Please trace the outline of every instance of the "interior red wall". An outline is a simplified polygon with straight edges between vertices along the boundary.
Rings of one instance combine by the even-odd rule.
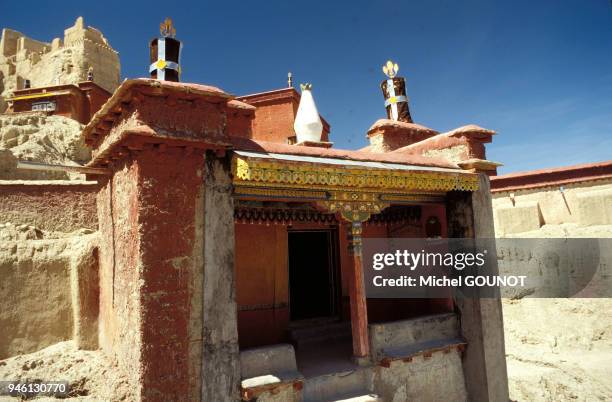
[[[288,251],[288,226],[280,224],[276,225],[235,223],[235,245],[236,293],[238,308],[238,326],[240,347],[244,348],[286,342],[289,322]],[[368,299],[368,313],[370,322],[380,322],[396,320],[448,311],[453,307],[447,299],[435,300],[395,299]],[[432,216],[436,216],[441,223],[443,237],[446,236],[445,208],[443,204],[428,204],[422,206],[421,218],[417,223],[408,225],[395,225],[393,237],[425,237],[425,221]],[[338,227],[342,296],[342,306],[341,319],[348,320],[350,316],[348,293],[348,275],[353,266],[353,261],[348,252],[347,223],[341,223]],[[389,225],[365,224],[363,230],[363,238],[389,237]],[[304,229],[329,228],[329,225],[307,225]]]
[[[238,322],[239,342],[241,348],[278,343],[284,341],[289,320],[288,276],[287,255],[288,251],[287,236],[287,227],[283,225],[270,225],[244,224],[236,223],[235,228],[235,245],[236,293],[238,308]]]

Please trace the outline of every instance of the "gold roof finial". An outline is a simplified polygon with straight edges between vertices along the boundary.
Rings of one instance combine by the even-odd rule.
[[[312,84],[310,83],[302,83],[301,85],[300,83],[300,87],[302,91],[307,90],[311,90],[312,88]]]
[[[169,37],[174,38],[176,34],[176,30],[173,25],[171,18],[167,17],[164,22],[163,21],[160,25],[160,32],[163,37]]]
[[[387,77],[391,79],[395,77],[397,74],[399,70],[399,68],[398,64],[390,60],[388,60],[385,65],[383,65],[382,69],[384,73]]]
[[[290,72],[288,72],[287,79],[288,77],[287,84],[288,82],[288,87],[293,87],[293,82],[292,73]]]

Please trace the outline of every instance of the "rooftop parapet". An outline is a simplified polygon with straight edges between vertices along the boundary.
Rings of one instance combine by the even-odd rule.
[[[370,144],[367,151],[378,153],[390,152],[398,149],[424,140],[435,136],[438,132],[429,128],[418,124],[386,119],[378,119],[370,128],[367,133]]]
[[[250,113],[251,109],[245,104],[231,101],[233,97],[222,90],[212,86],[145,79],[134,79],[124,81],[111,97],[94,116],[81,133],[84,140],[93,150],[93,157],[90,166],[104,166],[117,154],[140,147],[145,143],[153,144],[170,143],[185,147],[226,148],[230,146],[227,129],[227,119],[228,111]]]
[[[476,125],[470,124],[459,128],[424,139],[421,141],[397,149],[391,154],[418,155],[442,158],[459,165],[466,170],[482,171],[492,175],[496,174],[496,168],[502,164],[490,161],[486,159],[486,155],[485,144],[491,142],[495,131],[483,128]]]

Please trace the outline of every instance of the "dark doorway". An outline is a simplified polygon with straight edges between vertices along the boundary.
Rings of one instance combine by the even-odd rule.
[[[332,230],[324,231],[292,231],[288,232],[290,309],[290,317],[292,321],[334,316],[337,312],[338,280],[336,267],[335,236],[336,232]]]

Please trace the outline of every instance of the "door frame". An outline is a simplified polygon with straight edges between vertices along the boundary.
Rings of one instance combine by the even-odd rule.
[[[341,261],[339,250],[339,232],[337,224],[329,227],[323,227],[319,228],[313,227],[287,227],[287,264],[288,276],[287,274],[288,288],[289,324],[292,326],[304,324],[332,320],[339,320],[342,316],[342,282],[340,265]],[[330,315],[308,319],[294,320],[291,319],[291,276],[289,240],[291,233],[303,233],[305,232],[324,232],[328,234],[328,264],[329,268],[328,273],[330,277],[331,288],[329,293],[330,301]]]

